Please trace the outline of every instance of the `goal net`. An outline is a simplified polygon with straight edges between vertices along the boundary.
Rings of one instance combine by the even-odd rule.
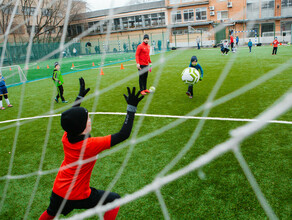
[[[60,125],[60,114],[71,107],[79,91],[78,78],[83,77],[90,90],[81,105],[88,110],[92,125],[92,136],[104,136],[115,133],[119,130],[126,114],[126,104],[123,98],[127,86],[139,88],[139,81],[135,54],[137,47],[143,40],[144,30],[150,37],[152,69],[148,76],[148,87],[153,86],[157,89],[143,98],[139,105],[131,135],[128,140],[89,159],[77,159],[63,168],[78,167],[75,176],[79,175],[79,170],[98,158],[92,173],[90,185],[98,189],[120,193],[121,198],[106,204],[98,204],[89,210],[74,210],[67,216],[62,215],[61,211],[72,192],[73,180],[59,209],[55,219],[74,219],[103,218],[105,212],[120,206],[119,219],[215,219],[228,219],[237,217],[244,219],[290,219],[289,191],[291,178],[287,173],[290,164],[292,113],[292,80],[291,76],[292,66],[291,48],[279,47],[277,56],[271,56],[272,48],[268,46],[254,48],[249,52],[247,46],[240,47],[236,53],[224,57],[219,48],[212,48],[217,39],[227,39],[229,31],[238,19],[241,23],[245,12],[222,14],[233,17],[216,23],[203,21],[209,17],[205,0],[192,9],[189,5],[185,10],[177,3],[186,1],[156,1],[161,10],[154,7],[154,1],[128,1],[128,8],[114,8],[114,0],[108,10],[101,11],[100,21],[95,20],[95,12],[87,15],[76,13],[81,11],[77,0],[27,1],[11,1],[5,0],[0,2],[0,12],[8,17],[0,36],[0,70],[8,86],[22,84],[9,88],[9,99],[14,107],[0,111],[0,219],[37,219],[48,207],[54,181],[64,157],[62,139],[64,132]],[[194,55],[204,70],[204,78],[193,86],[193,99],[186,95],[188,87],[181,81],[181,72],[187,67]],[[55,61],[60,64],[64,80],[64,96],[69,103],[56,103],[57,90],[51,79]],[[195,45],[197,38],[204,47],[200,50],[188,47]],[[148,9],[142,10],[143,16],[133,11],[148,5]],[[185,24],[183,19],[189,24],[196,20],[202,28]],[[132,6],[132,2],[141,2],[140,7]],[[170,6],[161,6],[166,2],[175,2]],[[45,30],[40,22],[49,22]],[[122,16],[118,14],[128,10],[129,14]],[[55,15],[49,19],[41,19],[43,15],[49,17]],[[156,30],[159,23],[164,30]],[[177,46],[181,49],[169,51]],[[22,38],[24,29],[27,36]],[[14,43],[9,43],[14,39],[18,40]],[[173,22],[167,23],[167,18]],[[97,4],[105,2],[100,0]]]
[[[22,70],[20,66],[18,65],[12,65],[14,66],[10,66],[0,67],[0,72],[5,79],[6,86],[16,85],[19,84],[23,83],[27,81],[27,79]]]

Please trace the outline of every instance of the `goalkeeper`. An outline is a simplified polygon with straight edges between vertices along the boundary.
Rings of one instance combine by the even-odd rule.
[[[8,93],[7,88],[5,83],[5,79],[2,75],[1,70],[0,73],[0,110],[5,110],[5,106],[4,108],[2,102],[3,98],[3,95],[8,107],[13,107],[12,103],[11,105],[8,98]]]
[[[76,178],[75,174],[77,169],[77,165],[64,169],[60,169],[55,180],[50,200],[50,204],[46,211],[40,216],[39,220],[52,219],[56,216],[72,182],[75,181],[72,189],[64,206],[60,211],[61,214],[66,215],[75,209],[87,209],[95,207],[98,203],[107,204],[121,197],[117,193],[101,191],[89,186],[92,171],[97,159],[97,155],[101,152],[127,139],[130,135],[132,129],[134,118],[138,103],[142,100],[144,96],[139,97],[140,91],[135,94],[135,86],[131,92],[128,86],[128,96],[124,95],[127,103],[127,113],[124,124],[118,133],[102,137],[90,137],[91,125],[91,121],[88,115],[87,109],[79,106],[83,98],[88,92],[90,89],[85,89],[85,83],[82,77],[80,80],[80,90],[73,107],[69,109],[61,114],[61,126],[65,131],[62,140],[65,157],[62,163],[61,168],[66,166],[79,160],[93,159],[92,161],[82,164]],[[119,211],[119,207],[117,207],[104,213],[104,220],[115,219]],[[100,201],[104,194],[106,194],[104,200]]]
[[[203,77],[203,70],[201,66],[198,62],[198,60],[196,56],[192,56],[191,59],[189,66],[190,67],[194,68],[201,71],[200,72],[201,75],[199,80],[202,81]],[[188,91],[186,93],[189,97],[190,99],[193,98],[193,84],[189,84],[188,87]]]
[[[58,62],[55,62],[54,67],[55,65],[55,68],[53,72],[53,76],[52,78],[57,88],[58,95],[56,96],[55,100],[58,104],[59,100],[58,102],[59,97],[60,97],[63,103],[67,103],[68,101],[67,102],[63,96],[64,91],[63,86],[64,83],[62,75],[61,76],[60,66]]]

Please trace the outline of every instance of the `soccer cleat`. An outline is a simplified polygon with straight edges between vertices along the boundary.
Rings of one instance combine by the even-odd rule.
[[[194,96],[189,96],[190,99],[194,98],[192,97]]]
[[[146,93],[150,93],[150,91],[146,89],[146,90],[143,91]]]
[[[62,101],[62,103],[68,103],[68,101],[64,100],[66,101]]]
[[[1,110],[5,110],[5,108],[4,107],[0,107]]]
[[[188,90],[188,92],[186,92],[186,95],[191,96],[191,94]]]
[[[9,104],[8,107],[13,107],[13,105],[11,104]]]
[[[144,96],[145,94],[146,96],[146,93],[144,89],[143,92],[142,90],[140,94]]]
[[[56,103],[58,103],[59,102],[57,98],[55,98]]]

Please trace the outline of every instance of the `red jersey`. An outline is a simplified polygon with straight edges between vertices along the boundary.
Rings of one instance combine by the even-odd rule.
[[[147,64],[152,63],[150,57],[150,46],[147,44],[143,42],[137,47],[136,56],[136,63],[142,65],[149,65]]]
[[[230,36],[230,43],[234,43],[234,39],[233,36]]]
[[[277,41],[279,40],[274,40],[273,42],[273,46],[276,47],[278,47],[279,42]]]
[[[69,143],[67,136],[67,132],[65,132],[62,139],[64,152],[65,156],[61,166],[61,168],[67,165],[79,160],[80,155],[83,144],[87,144],[83,156],[83,160],[96,156],[102,151],[110,148],[111,142],[111,135],[103,137],[91,137],[79,142],[75,143]],[[79,200],[88,198],[90,196],[91,190],[89,185],[90,183],[91,174],[97,158],[95,160],[88,163],[82,165],[73,188],[68,198],[70,200]],[[74,176],[78,166],[77,165],[72,167],[59,171],[55,180],[53,188],[53,192],[60,196],[64,198],[69,188]]]

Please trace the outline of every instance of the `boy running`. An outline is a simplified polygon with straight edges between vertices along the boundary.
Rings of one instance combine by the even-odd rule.
[[[130,135],[132,129],[134,118],[138,103],[145,97],[143,96],[139,97],[140,91],[135,95],[135,86],[131,92],[128,86],[128,96],[124,95],[127,103],[127,113],[124,124],[118,133],[101,137],[90,137],[91,127],[91,121],[89,117],[87,109],[80,107],[81,102],[90,89],[85,89],[85,81],[80,77],[80,90],[73,107],[69,109],[61,114],[61,126],[65,131],[62,140],[65,157],[61,166],[63,168],[68,165],[81,160],[94,159],[77,167],[77,165],[64,169],[60,169],[56,177],[53,188],[50,200],[50,204],[46,211],[40,216],[39,220],[45,220],[54,219],[58,211],[65,216],[75,209],[89,209],[94,207],[100,203],[104,205],[112,202],[120,197],[117,193],[107,192],[90,187],[90,182],[91,174],[99,153],[127,139]],[[104,213],[104,220],[114,220],[118,213],[120,207],[117,207]],[[67,192],[73,183],[73,187],[68,197]],[[63,200],[65,200],[65,205],[61,207]]]
[[[58,95],[56,96],[55,100],[58,104],[59,100],[59,96],[60,97],[63,103],[68,103],[63,96],[64,91],[63,86],[64,82],[61,74],[60,67],[59,63],[57,62],[56,61],[54,65],[55,67],[53,72],[53,76],[52,78],[55,84],[55,85],[57,88]]]
[[[202,81],[203,77],[203,70],[200,64],[197,63],[197,61],[198,61],[196,56],[193,56],[191,59],[191,61],[189,65],[189,67],[196,68],[194,69],[200,70],[201,75],[199,80]],[[189,84],[188,87],[188,91],[186,93],[189,97],[190,99],[193,98],[193,84]]]
[[[5,83],[5,79],[2,75],[1,70],[0,73],[0,110],[5,110],[5,106],[4,108],[2,102],[3,98],[3,95],[8,107],[13,107],[12,103],[11,105],[8,98],[8,93],[7,88]]]

